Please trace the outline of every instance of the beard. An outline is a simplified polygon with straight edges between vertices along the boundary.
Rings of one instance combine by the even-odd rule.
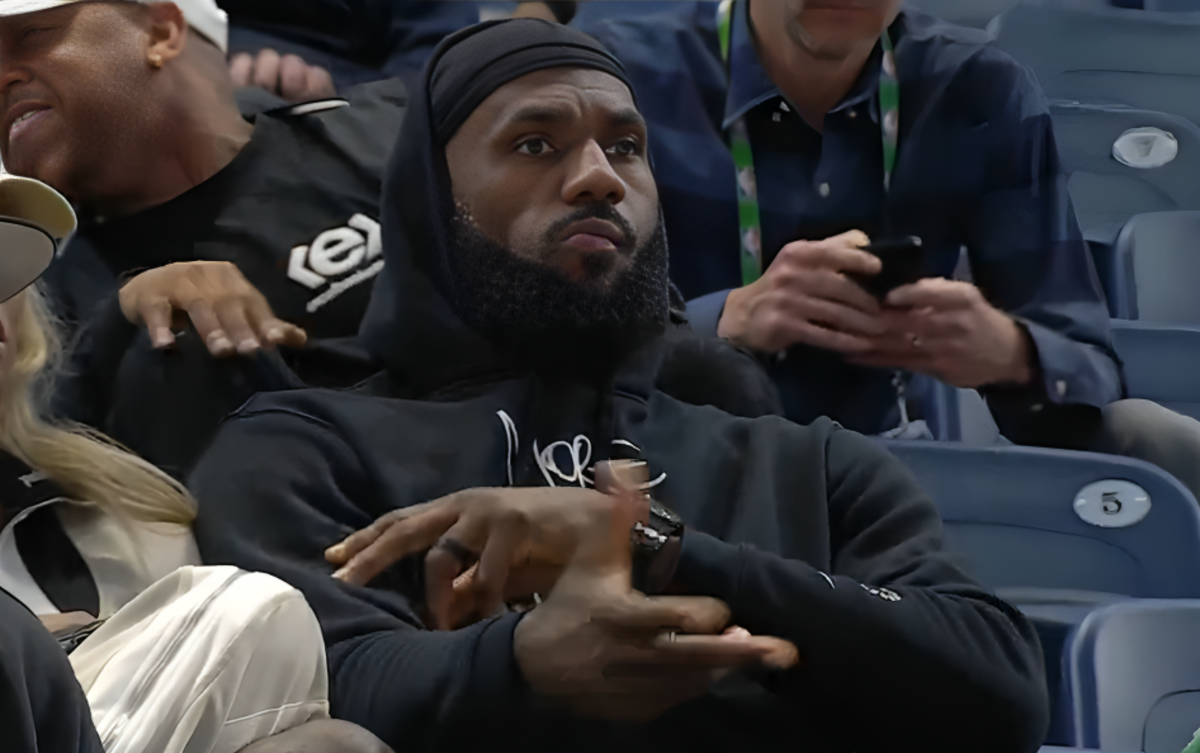
[[[634,250],[626,269],[609,274],[616,259],[604,253],[584,258],[584,280],[572,280],[557,269],[521,255],[487,238],[461,209],[455,214],[450,237],[451,304],[462,321],[520,363],[538,371],[597,377],[610,377],[631,353],[664,331],[670,310],[666,237],[661,220],[649,238],[640,243],[628,222],[608,205],[584,207],[551,227],[545,235],[547,248],[560,231],[576,221],[592,218],[605,219],[621,227]]]

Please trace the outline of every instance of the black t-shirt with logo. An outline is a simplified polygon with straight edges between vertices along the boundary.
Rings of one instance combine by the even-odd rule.
[[[132,216],[103,221],[83,217],[78,233],[68,242],[42,280],[57,315],[80,334],[68,378],[55,397],[58,413],[116,434],[111,415],[123,352],[134,343],[139,331],[124,321],[115,295],[122,279],[137,272],[175,262],[203,260],[230,261],[266,298],[277,316],[305,328],[310,338],[306,348],[282,351],[284,361],[305,385],[347,388],[377,370],[356,339],[374,281],[383,268],[379,216],[383,172],[403,119],[406,97],[402,83],[392,80],[357,87],[345,99],[266,109],[261,97],[239,97],[242,110],[255,127],[250,141],[225,169],[177,198]]]

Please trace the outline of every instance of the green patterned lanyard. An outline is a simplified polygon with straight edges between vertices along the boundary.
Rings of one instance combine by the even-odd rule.
[[[739,119],[731,128],[729,148],[735,165],[739,216],[742,276],[744,285],[750,285],[762,276],[761,224],[754,159],[744,117]],[[879,83],[879,102],[882,127],[883,181],[885,192],[889,189],[897,158],[898,148],[900,89],[895,66],[893,46],[886,30],[881,37],[883,60]],[[722,57],[729,64],[732,31],[733,0],[723,0],[718,7],[718,26]]]

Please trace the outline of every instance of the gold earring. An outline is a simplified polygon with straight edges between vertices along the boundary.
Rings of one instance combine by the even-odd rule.
[[[149,62],[151,67],[156,70],[160,70],[163,66],[163,62],[161,56],[157,54],[150,55]]]

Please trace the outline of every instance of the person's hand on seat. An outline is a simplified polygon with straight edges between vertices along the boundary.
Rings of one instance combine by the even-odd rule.
[[[308,335],[301,328],[276,318],[264,296],[248,282],[235,265],[227,262],[197,261],[175,263],[143,272],[130,280],[121,288],[119,298],[122,311],[128,321],[146,326],[155,348],[167,348],[175,343],[172,327],[182,325],[182,320],[188,318],[213,355],[219,357],[250,354],[260,349],[277,346],[298,347],[305,344]]]
[[[321,66],[311,65],[295,54],[281,55],[273,49],[265,48],[255,56],[243,52],[232,55],[229,62],[230,75],[236,86],[261,88],[287,101],[296,103],[330,98],[338,96],[330,72]]]
[[[959,388],[975,388],[996,384],[1021,385],[1032,380],[1032,348],[1027,335],[1011,317],[991,305],[975,285],[934,277],[894,289],[886,298],[881,318],[887,325],[887,333],[870,338],[871,349],[851,356],[850,360],[858,364],[924,373]]]
[[[763,275],[756,282],[729,293],[718,328],[718,335],[740,346],[769,353],[779,352],[800,343],[845,353],[862,353],[871,350],[870,338],[886,333],[886,326],[879,318],[879,302],[848,277],[847,273],[874,275],[881,271],[879,258],[861,249],[869,243],[867,236],[857,230],[821,241],[797,241],[784,246]]]

